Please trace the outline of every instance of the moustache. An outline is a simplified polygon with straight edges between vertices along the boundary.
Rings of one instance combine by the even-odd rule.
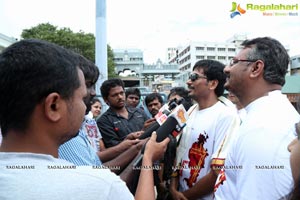
[[[125,101],[123,100],[119,100],[118,103],[125,103]]]

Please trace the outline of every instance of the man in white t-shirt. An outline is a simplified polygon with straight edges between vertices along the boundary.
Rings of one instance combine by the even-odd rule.
[[[226,66],[224,70],[228,77],[224,87],[234,93],[239,99],[241,103],[246,109],[247,113],[236,135],[231,144],[226,157],[223,178],[223,184],[221,184],[215,193],[215,198],[220,200],[229,199],[237,199],[241,200],[248,199],[262,199],[266,200],[285,199],[290,193],[293,187],[293,183],[289,160],[288,144],[295,138],[295,123],[299,121],[299,115],[285,95],[282,95],[281,90],[285,82],[285,76],[288,69],[289,56],[283,45],[275,39],[267,37],[246,40],[240,44],[244,47],[232,60],[229,66]]]
[[[213,187],[217,177],[211,167],[211,162],[212,156],[218,149],[232,124],[237,118],[237,113],[219,100],[224,91],[224,85],[226,78],[225,74],[223,73],[224,65],[218,61],[210,60],[200,60],[194,65],[193,70],[187,82],[189,94],[197,104],[193,106],[188,111],[190,116],[186,126],[183,131],[179,146],[178,147],[176,159],[177,165],[177,170],[172,175],[170,192],[175,199],[213,199]]]
[[[84,118],[86,107],[84,100],[87,95],[87,90],[83,72],[79,67],[79,59],[80,55],[54,44],[40,40],[30,39],[17,42],[6,48],[0,55],[0,93],[6,95],[0,95],[0,123],[3,139],[0,149],[0,199],[10,200],[15,199],[23,200],[32,199],[54,200],[65,199],[135,199],[132,195],[122,180],[108,169],[95,169],[91,166],[79,167],[69,162],[58,159],[58,147],[67,141],[76,136]],[[162,156],[169,140],[167,139],[160,143],[156,143],[156,134],[153,133],[145,148],[138,187],[135,195],[136,199],[155,199],[152,163]],[[87,62],[85,58],[80,61]],[[16,93],[19,97],[15,98]]]

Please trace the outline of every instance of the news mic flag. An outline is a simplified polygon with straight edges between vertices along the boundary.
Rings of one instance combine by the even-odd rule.
[[[140,139],[144,139],[150,137],[153,131],[156,131],[167,119],[170,112],[168,108],[168,104],[166,104],[162,107],[161,107],[159,111],[155,116],[156,121],[147,128],[144,132],[139,138]]]
[[[144,139],[151,136],[152,132],[155,131],[157,132],[158,137],[160,137],[159,135],[161,131],[160,129],[158,133],[158,129],[162,127],[163,126],[167,126],[162,128],[164,130],[162,131],[167,131],[165,138],[170,134],[176,129],[179,127],[181,129],[184,127],[188,118],[188,115],[183,105],[181,104],[180,104],[167,116],[166,114],[162,114],[167,112],[165,111],[169,111],[165,108],[161,109],[159,113],[156,115],[157,121],[153,123],[150,127],[146,129],[144,133],[138,138],[140,139]],[[166,125],[163,124],[167,122],[168,121],[168,124]],[[169,118],[173,118],[174,119],[170,119],[169,121]],[[171,127],[174,126],[173,128]]]

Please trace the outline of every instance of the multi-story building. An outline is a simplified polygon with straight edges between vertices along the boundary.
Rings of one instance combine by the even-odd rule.
[[[168,61],[177,55],[178,50],[176,50],[178,49],[174,47],[170,47],[168,48],[167,49],[167,56],[166,54],[167,59],[165,60],[169,60]]]
[[[246,35],[234,35],[233,37],[222,43],[218,42],[199,42],[191,41],[186,45],[182,47],[177,49],[177,54],[168,61],[170,63],[178,63],[179,67],[180,74],[176,78],[177,85],[184,86],[188,78],[188,77],[192,70],[192,68],[196,61],[203,59],[210,59],[217,60],[225,64],[227,64],[236,54],[239,50],[240,43],[244,40],[247,39]]]
[[[6,36],[6,35],[0,33],[0,52],[4,51],[2,50],[4,49],[10,45],[16,42],[18,40],[15,38]]]
[[[300,75],[300,55],[294,55],[296,56],[292,56],[290,59],[290,66],[291,70],[290,71],[291,75]]]

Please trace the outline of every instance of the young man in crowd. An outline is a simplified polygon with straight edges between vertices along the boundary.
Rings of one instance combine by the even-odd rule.
[[[139,105],[141,97],[141,93],[139,89],[137,88],[132,87],[127,89],[126,89],[125,93],[126,97],[126,105],[129,107],[137,108],[138,104]]]
[[[139,109],[126,106],[125,101],[125,97],[124,84],[122,80],[117,78],[104,81],[101,87],[101,93],[103,98],[107,105],[109,105],[109,109],[97,120],[97,124],[99,129],[101,133],[106,147],[112,147],[118,144],[130,136],[131,137],[138,138],[143,132],[143,130],[153,121],[147,121],[147,117],[143,111]]]
[[[225,74],[223,73],[224,65],[218,61],[210,60],[200,60],[195,64],[187,82],[189,94],[196,104],[190,108],[188,112],[190,116],[184,129],[182,135],[177,151],[176,160],[177,165],[175,166],[171,181],[170,191],[174,199],[213,199],[213,191],[217,176],[211,166],[212,155],[216,153],[223,140],[228,133],[232,124],[237,118],[237,113],[219,100],[219,97],[223,95],[224,91],[224,85],[226,78]]]
[[[183,104],[186,110],[187,110],[193,105],[193,101],[191,97],[189,95],[189,91],[183,87],[175,87],[171,89],[169,94],[168,95],[168,100],[169,102],[174,99],[176,98],[178,100],[182,98],[184,99],[184,104]]]
[[[153,118],[158,113],[160,109],[163,105],[163,100],[160,94],[158,93],[152,93],[148,94],[145,98],[145,103],[147,107],[147,108],[151,114]]]

